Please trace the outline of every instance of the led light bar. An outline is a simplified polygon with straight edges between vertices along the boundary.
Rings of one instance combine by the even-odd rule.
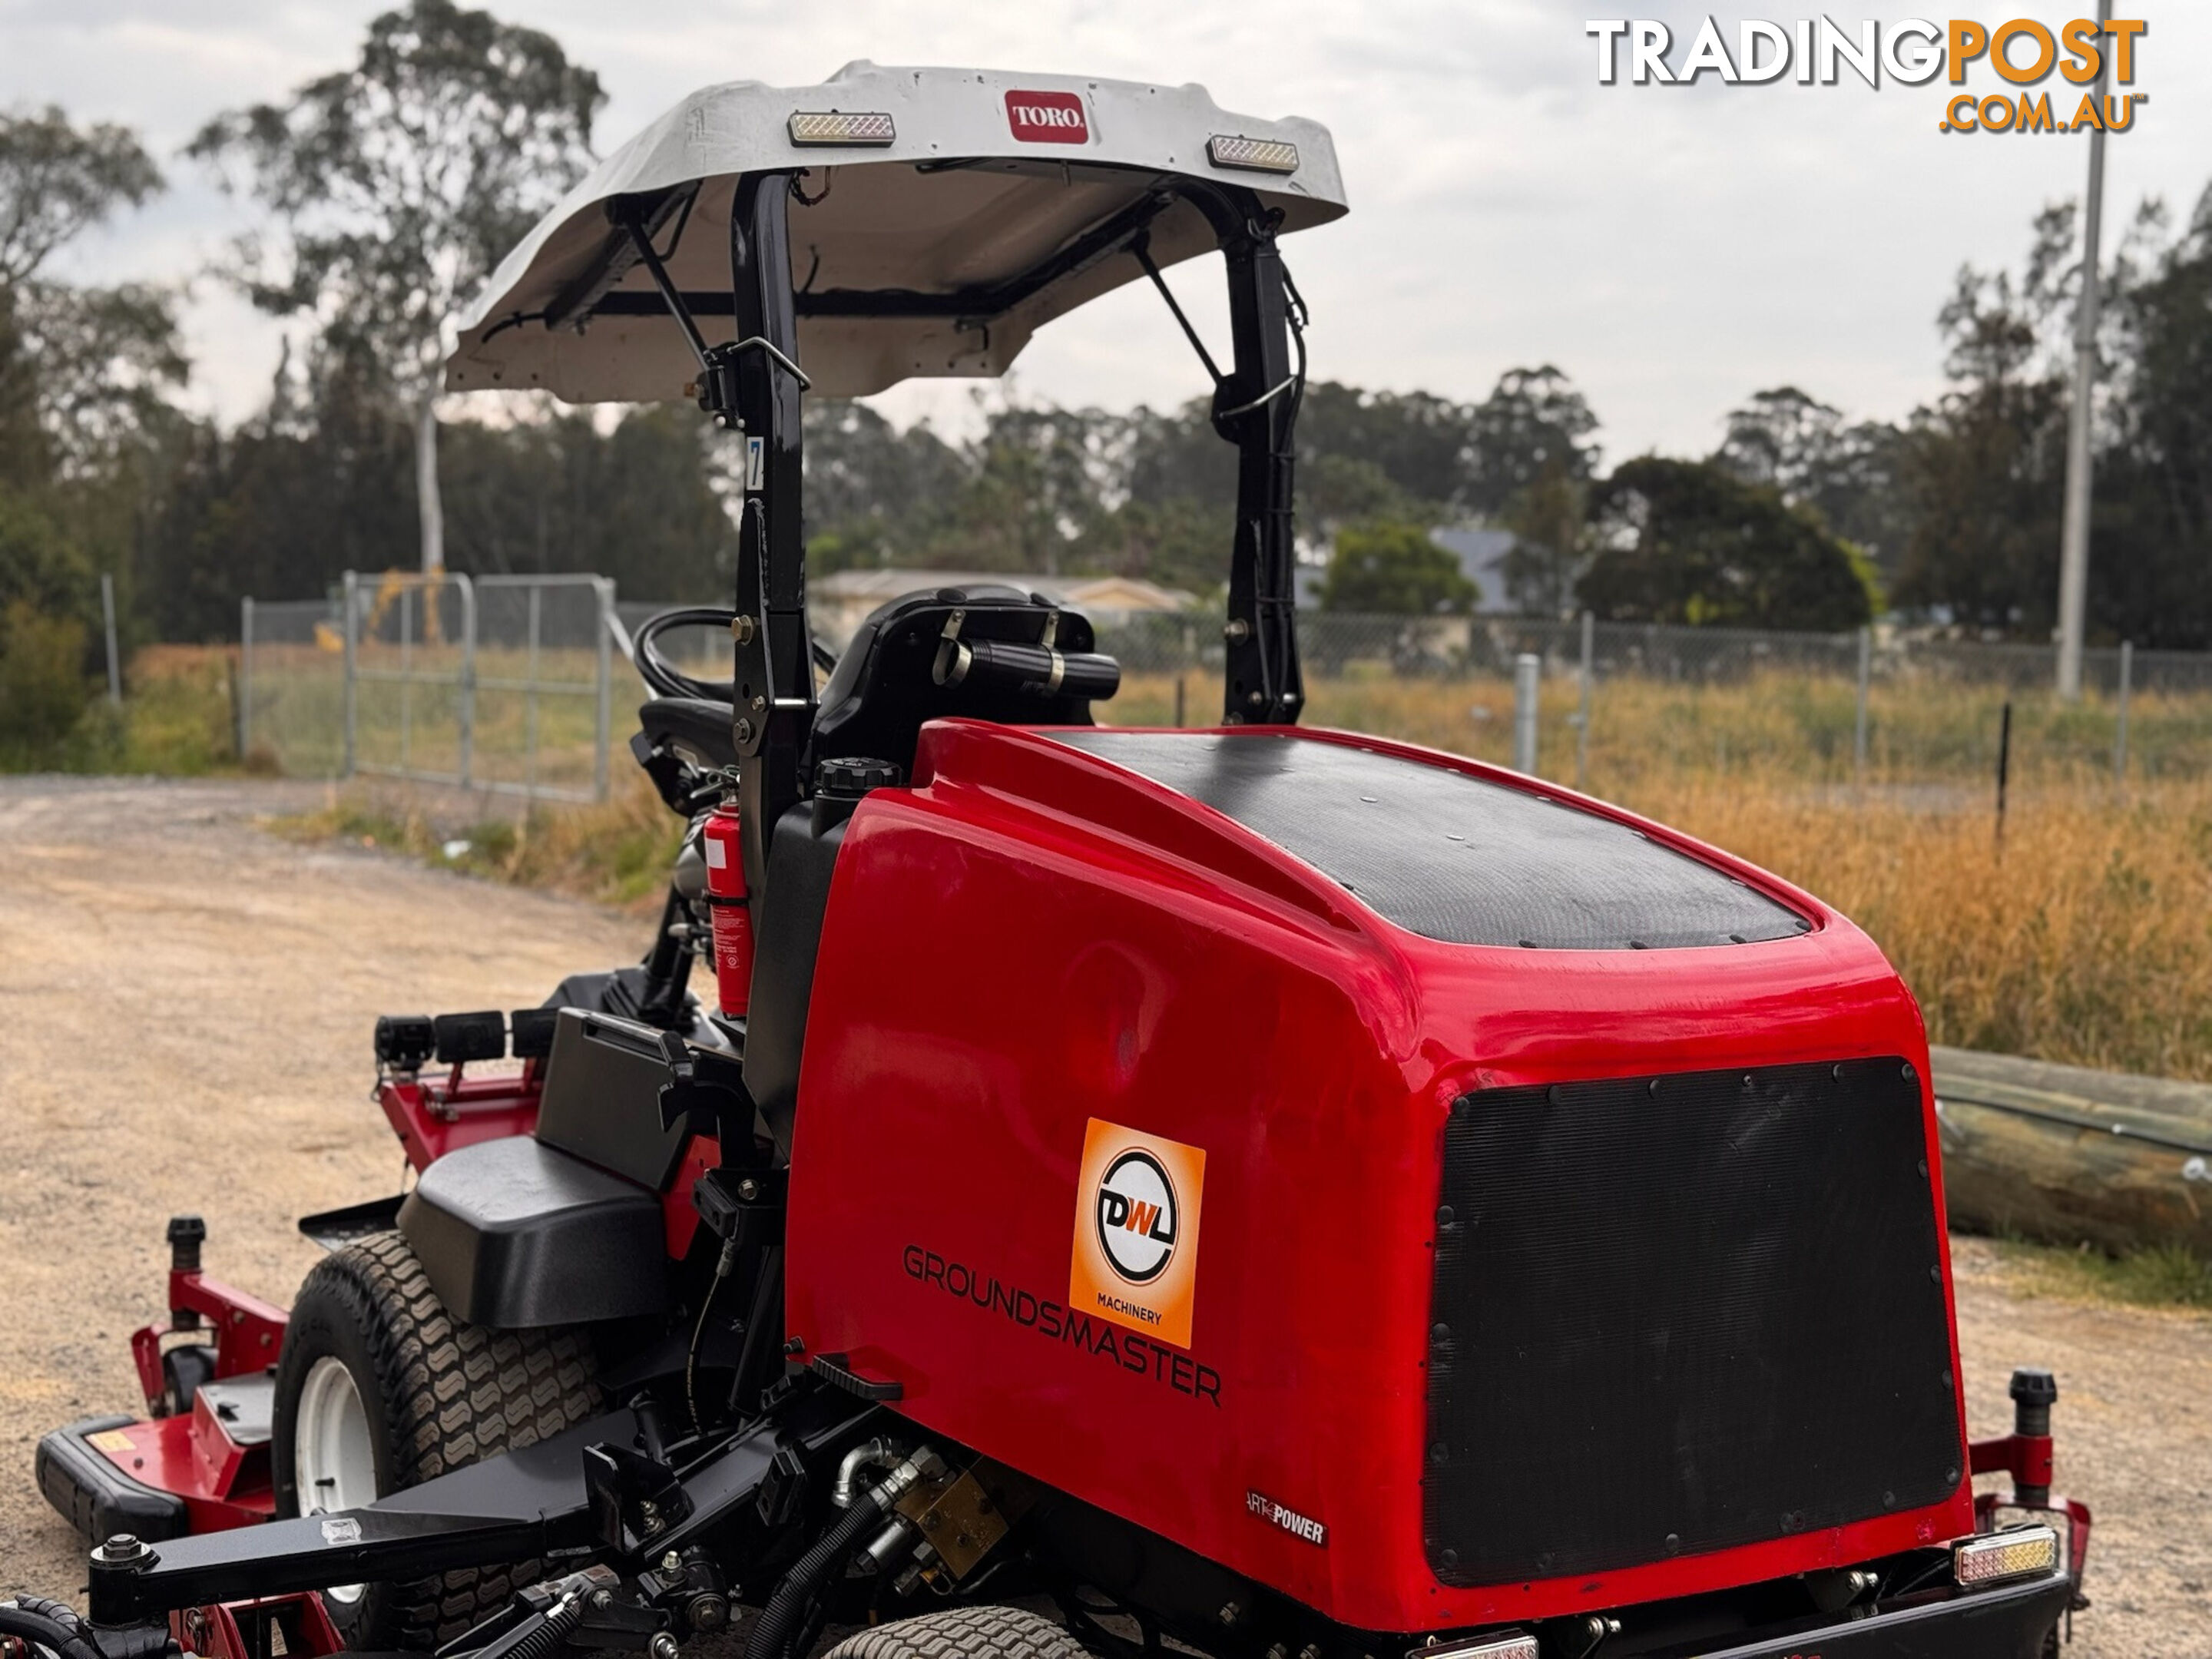
[[[1516,1632],[1488,1635],[1464,1640],[1436,1644],[1410,1650],[1405,1659],[1539,1659],[1539,1646],[1534,1636]]]
[[[2047,1526],[2033,1526],[1964,1540],[1954,1547],[1954,1578],[1961,1586],[1984,1585],[2056,1571],[2060,1550],[2056,1530]]]
[[[789,142],[799,147],[841,146],[854,147],[883,147],[895,143],[896,134],[892,116],[886,112],[793,112],[788,118]]]
[[[1289,142],[1250,138],[1239,136],[1213,135],[1209,138],[1208,153],[1212,164],[1220,167],[1287,174],[1297,172],[1300,161],[1296,146]]]

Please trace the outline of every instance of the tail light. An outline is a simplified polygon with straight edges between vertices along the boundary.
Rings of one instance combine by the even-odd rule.
[[[1954,1575],[1961,1587],[1978,1587],[2057,1571],[2059,1559],[2057,1535],[2049,1526],[2032,1526],[1960,1541],[1954,1548]]]

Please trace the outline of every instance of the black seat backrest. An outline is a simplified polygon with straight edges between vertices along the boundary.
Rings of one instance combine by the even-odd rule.
[[[1094,651],[1095,635],[1087,618],[1010,586],[978,585],[969,587],[919,591],[888,602],[863,622],[838,661],[817,712],[801,776],[811,777],[817,762],[828,758],[861,757],[892,761],[910,775],[921,725],[933,718],[963,715],[1012,724],[1092,726],[1091,699],[971,682],[939,685],[932,672],[946,623],[956,611],[963,613],[961,639],[1033,645],[1042,642],[1048,620],[1057,615],[1052,644],[1064,653]]]

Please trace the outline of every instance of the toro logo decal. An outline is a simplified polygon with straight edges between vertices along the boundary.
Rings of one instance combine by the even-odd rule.
[[[1079,94],[1053,91],[1008,91],[1004,97],[1012,137],[1021,142],[1078,144],[1087,143],[1090,137],[1085,105]]]
[[[1129,1327],[1176,1346],[1189,1346],[1205,1154],[1203,1150],[1093,1118],[1089,1121],[1078,1187],[1069,1307]]]

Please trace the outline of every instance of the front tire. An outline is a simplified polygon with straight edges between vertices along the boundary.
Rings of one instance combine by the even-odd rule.
[[[839,1643],[824,1659],[1091,1659],[1087,1651],[1067,1630],[1034,1612],[1000,1605],[977,1605],[903,1619],[857,1633]]]
[[[499,1333],[457,1321],[439,1300],[413,1251],[396,1232],[365,1237],[326,1257],[309,1273],[292,1310],[276,1372],[271,1446],[276,1513],[289,1516],[349,1509],[505,1451],[523,1448],[597,1415],[602,1406],[592,1352],[583,1332],[569,1328]],[[540,1575],[533,1562],[402,1583],[335,1587],[325,1595],[325,1607],[349,1648],[429,1650],[465,1630]]]

